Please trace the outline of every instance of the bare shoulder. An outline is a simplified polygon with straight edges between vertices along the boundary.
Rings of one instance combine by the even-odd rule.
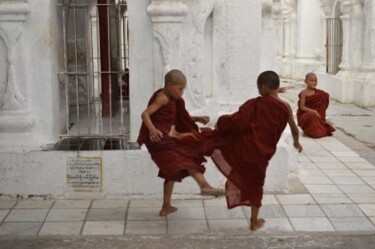
[[[161,105],[161,106],[165,105],[169,102],[169,98],[167,97],[165,93],[161,92],[160,93],[159,92],[153,102],[156,104]]]
[[[303,90],[298,94],[302,97],[303,96],[306,96],[307,89],[303,89],[305,90]]]

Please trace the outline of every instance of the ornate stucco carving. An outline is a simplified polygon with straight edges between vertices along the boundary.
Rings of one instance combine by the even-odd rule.
[[[206,58],[205,54],[209,48],[205,46],[205,38],[212,39],[212,37],[205,37],[206,35],[210,36],[209,31],[207,30],[212,30],[212,23],[207,23],[207,21],[213,12],[215,5],[215,0],[210,0],[206,1],[200,0],[194,0],[192,1],[185,1],[187,6],[189,7],[189,16],[184,23],[187,28],[182,31],[183,32],[182,36],[186,39],[188,39],[181,48],[182,60],[182,68],[187,75],[189,82],[186,91],[186,97],[189,107],[193,109],[200,109],[205,105],[206,89],[213,82],[204,82],[211,80],[206,78],[205,79],[205,74],[212,72],[212,68],[206,68],[208,61],[213,58]],[[212,40],[207,42],[212,42]]]
[[[0,132],[29,132],[33,124],[33,120],[30,116],[29,108],[27,98],[27,90],[25,70],[25,60],[19,56],[23,49],[23,44],[22,40],[24,28],[23,25],[29,12],[29,7],[27,1],[23,0],[17,0],[13,1],[0,1],[0,75]]]
[[[154,65],[154,76],[155,88],[161,87],[162,76],[169,70],[173,68],[179,68],[178,61],[179,61],[178,57],[179,39],[180,35],[181,23],[187,11],[187,7],[183,4],[182,0],[172,1],[174,0],[153,0],[147,9],[147,12],[151,18],[153,25],[153,34],[157,44],[154,44],[154,57],[161,57],[163,66],[158,65],[158,61],[156,58]],[[157,54],[159,50],[161,54]]]
[[[4,32],[0,30],[0,57],[1,55],[0,64],[0,72],[2,76],[0,76],[0,111],[16,111],[24,109],[25,99],[20,92],[17,85],[16,81],[16,77],[13,59],[14,58],[11,45],[4,33]]]

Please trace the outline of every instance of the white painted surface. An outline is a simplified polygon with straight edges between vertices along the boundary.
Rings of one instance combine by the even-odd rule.
[[[130,141],[136,140],[141,122],[140,114],[144,109],[153,91],[163,85],[162,74],[168,69],[174,67],[182,69],[186,74],[188,81],[185,97],[189,111],[196,114],[210,115],[214,121],[221,112],[233,112],[246,100],[257,96],[256,79],[261,70],[277,68],[272,57],[276,50],[271,40],[274,36],[269,28],[262,36],[261,1],[226,0],[198,0],[194,1],[180,0],[128,0],[130,37]],[[6,4],[12,7],[0,8],[0,32],[6,32],[6,37],[11,37],[11,31],[14,26],[19,34],[18,39],[11,39],[10,44],[14,46],[13,60],[16,79],[14,85],[18,87],[20,93],[25,100],[20,110],[14,104],[10,105],[14,110],[12,115],[4,115],[4,110],[0,110],[0,127],[7,127],[8,131],[0,128],[0,188],[2,194],[15,195],[51,195],[55,197],[69,197],[79,195],[68,191],[66,184],[66,161],[68,157],[77,156],[77,152],[48,152],[38,151],[40,147],[56,141],[65,124],[62,79],[56,75],[62,65],[62,41],[59,32],[61,21],[54,1],[29,0],[19,8],[14,8],[16,2],[0,3],[0,7]],[[143,151],[105,151],[79,152],[79,156],[103,156],[103,171],[104,183],[102,192],[93,194],[82,194],[87,197],[94,196],[139,194],[146,195],[161,195],[162,180],[156,178],[157,168],[152,162],[147,152]],[[267,179],[267,189],[272,190],[286,187],[287,172],[296,160],[291,155],[290,134],[283,136],[276,154],[269,167]],[[214,186],[223,185],[224,179],[210,162],[207,167],[207,177]],[[190,178],[176,187],[176,193],[186,194],[199,192],[197,186]],[[155,38],[155,32],[160,26],[161,38],[167,40],[165,45]],[[0,60],[0,72],[9,70],[6,60]],[[151,8],[152,3],[162,6],[161,10]],[[1,53],[7,54],[5,47],[2,42]]]
[[[375,106],[374,88],[375,60],[375,29],[373,23],[375,12],[375,6],[374,1],[368,0],[351,0],[345,1],[335,0],[287,1],[289,0],[281,1],[282,16],[282,22],[276,24],[284,29],[283,36],[284,45],[283,48],[283,57],[277,59],[280,67],[281,76],[297,79],[303,78],[305,74],[311,71],[315,72],[319,72],[321,86],[329,92],[332,97],[339,101],[346,103],[353,102],[362,106]],[[343,26],[343,49],[342,60],[340,66],[341,71],[334,76],[324,75],[325,69],[326,50],[325,43],[326,35],[325,18],[331,18],[333,17],[340,18]],[[297,32],[293,27],[298,26]],[[296,50],[297,54],[292,53]]]
[[[14,196],[20,195],[26,197],[30,195],[45,195],[50,197],[59,198],[90,197],[101,198],[106,196],[127,195],[147,195],[160,197],[162,193],[163,180],[157,176],[158,168],[152,161],[149,154],[146,149],[140,150],[114,151],[88,151],[74,152],[52,151],[8,152],[4,152],[0,154],[0,194]],[[102,191],[82,193],[72,191],[67,185],[67,162],[68,158],[77,158],[80,157],[97,157],[102,158],[103,184]],[[289,169],[296,169],[296,161],[292,160],[296,153],[288,143],[290,134],[287,131],[283,136],[278,146],[278,152],[271,160],[267,170],[267,174],[265,186],[265,191],[279,191],[288,187],[287,182]],[[213,164],[210,159],[206,165],[206,170],[205,177],[213,186],[224,187],[225,179]],[[180,195],[199,194],[199,190],[198,186],[190,176],[176,185],[174,193]],[[293,156],[288,155],[292,150]]]

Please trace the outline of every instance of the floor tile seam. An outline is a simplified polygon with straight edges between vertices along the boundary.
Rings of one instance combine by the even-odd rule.
[[[313,194],[311,194],[312,198],[318,203],[319,207],[328,218],[328,215],[324,210],[322,206],[323,205],[341,205],[339,204],[329,204],[319,203],[316,198]],[[342,194],[351,201],[353,202],[349,204],[354,205],[355,205],[359,208],[353,200],[348,197],[346,193],[340,193]],[[347,203],[343,204],[346,205],[346,204]]]
[[[44,225],[48,216],[51,211],[51,209],[55,202],[50,206],[50,207],[47,212],[41,225],[38,230],[36,234],[36,237],[38,237],[40,232]]]
[[[10,208],[7,213],[4,217],[0,222],[0,226],[5,222],[7,218],[10,214],[12,210]]]
[[[329,175],[323,170],[321,170],[326,177],[333,183],[331,184],[308,184],[306,185],[330,185],[334,184],[333,185],[337,186],[337,185]],[[318,165],[318,163],[314,162],[313,163],[320,168]],[[303,183],[304,182],[302,182],[305,186],[306,184]],[[309,193],[311,194],[313,193],[310,193],[310,190]],[[298,177],[299,179],[299,174]]]
[[[365,217],[371,217],[373,216],[368,216],[360,206],[361,205],[370,205],[375,206],[375,204],[367,204],[361,203],[363,204],[357,204],[357,206],[358,208]]]
[[[345,189],[344,191],[343,186],[351,186],[349,187],[358,186],[366,186],[370,188],[372,190],[374,191],[372,192],[367,193],[361,192],[363,193],[359,192],[354,192],[352,193],[346,192],[346,194],[375,194],[375,190],[370,186],[367,184],[352,185],[338,184],[337,187],[345,193]]]
[[[291,226],[291,227],[295,233],[296,230],[297,231],[290,218],[287,214],[287,213],[283,205],[280,204],[282,210],[285,215],[285,217],[280,217],[282,218],[286,218]]]
[[[324,171],[326,170],[322,170],[322,171],[326,176],[333,184],[334,185],[344,194],[347,194],[343,192],[341,188],[339,188],[339,184],[335,183],[334,179],[332,178],[337,177],[345,177],[347,176],[337,176],[331,175],[331,176]],[[352,169],[347,169],[351,171],[352,171],[353,175],[354,173],[356,177],[360,178],[360,180],[364,182],[366,184],[360,184],[363,185],[367,185],[371,188],[367,182],[362,179],[362,177],[361,177],[354,172],[353,171]],[[329,185],[327,184],[320,184],[323,185]],[[349,176],[347,177],[352,177],[353,176]],[[313,185],[315,184],[310,184]],[[344,162],[343,164],[345,164]],[[330,185],[332,185],[331,183]]]
[[[209,225],[207,213],[206,208],[206,204],[204,200],[202,198],[202,203],[204,215],[205,221],[208,231],[209,234],[211,231],[210,225]]]
[[[123,235],[127,234],[126,233],[127,226],[128,224],[128,216],[131,203],[132,200],[128,200],[125,212],[125,218],[124,222]]]
[[[370,226],[371,224],[373,229],[369,230],[360,230],[363,231],[368,231],[370,232],[375,231],[375,223],[370,220],[372,219],[368,219],[370,218],[366,216],[364,217],[360,216],[362,217],[329,217],[328,219],[332,222],[334,222],[330,219],[334,218],[338,219],[343,218],[363,218],[368,221],[369,221],[370,224]],[[359,231],[357,230],[347,230],[350,231]],[[339,230],[335,227],[334,227],[337,231],[341,231]],[[345,231],[347,231],[346,229]]]
[[[83,231],[86,224],[88,213],[89,215],[89,210],[90,210],[93,204],[93,200],[90,200],[89,206],[88,206],[84,219],[83,217],[83,222],[81,228],[79,232],[79,235],[83,235]]]

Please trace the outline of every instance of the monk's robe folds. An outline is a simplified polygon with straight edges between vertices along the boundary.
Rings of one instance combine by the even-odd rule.
[[[185,177],[189,175],[187,170],[191,169],[195,169],[203,173],[205,170],[203,163],[205,160],[200,149],[180,142],[175,139],[168,136],[172,125],[175,125],[177,132],[189,132],[198,133],[198,128],[185,108],[185,103],[183,99],[175,100],[171,98],[167,105],[162,107],[153,114],[150,117],[155,127],[163,133],[162,141],[155,143],[149,140],[149,132],[146,126],[142,123],[137,141],[140,145],[145,144],[153,160],[159,168],[159,177],[163,178],[170,181],[180,181]],[[153,94],[148,104],[149,105],[154,101],[158,93],[160,93],[161,89]]]
[[[217,130],[218,136],[214,136],[213,143],[209,137],[207,146],[211,146],[217,142],[216,147],[211,156],[214,162],[221,172],[227,177],[226,187],[226,195],[228,208],[232,208],[241,205],[260,207],[263,194],[263,189],[267,168],[269,161],[276,151],[276,147],[281,135],[287,124],[289,113],[287,106],[280,101],[272,97],[260,97],[250,100],[244,103],[237,112],[231,115],[225,115],[220,117],[217,123]]]
[[[303,111],[299,108],[297,111],[297,116],[298,124],[302,129],[305,135],[314,138],[318,138],[327,136],[331,136],[335,129],[331,125],[326,122],[326,111],[328,107],[329,103],[329,94],[321,90],[317,89],[314,95],[306,97],[305,102],[305,106],[311,109],[315,110],[319,113],[320,117],[318,117],[315,113],[307,111]],[[300,106],[300,100],[297,105]]]

